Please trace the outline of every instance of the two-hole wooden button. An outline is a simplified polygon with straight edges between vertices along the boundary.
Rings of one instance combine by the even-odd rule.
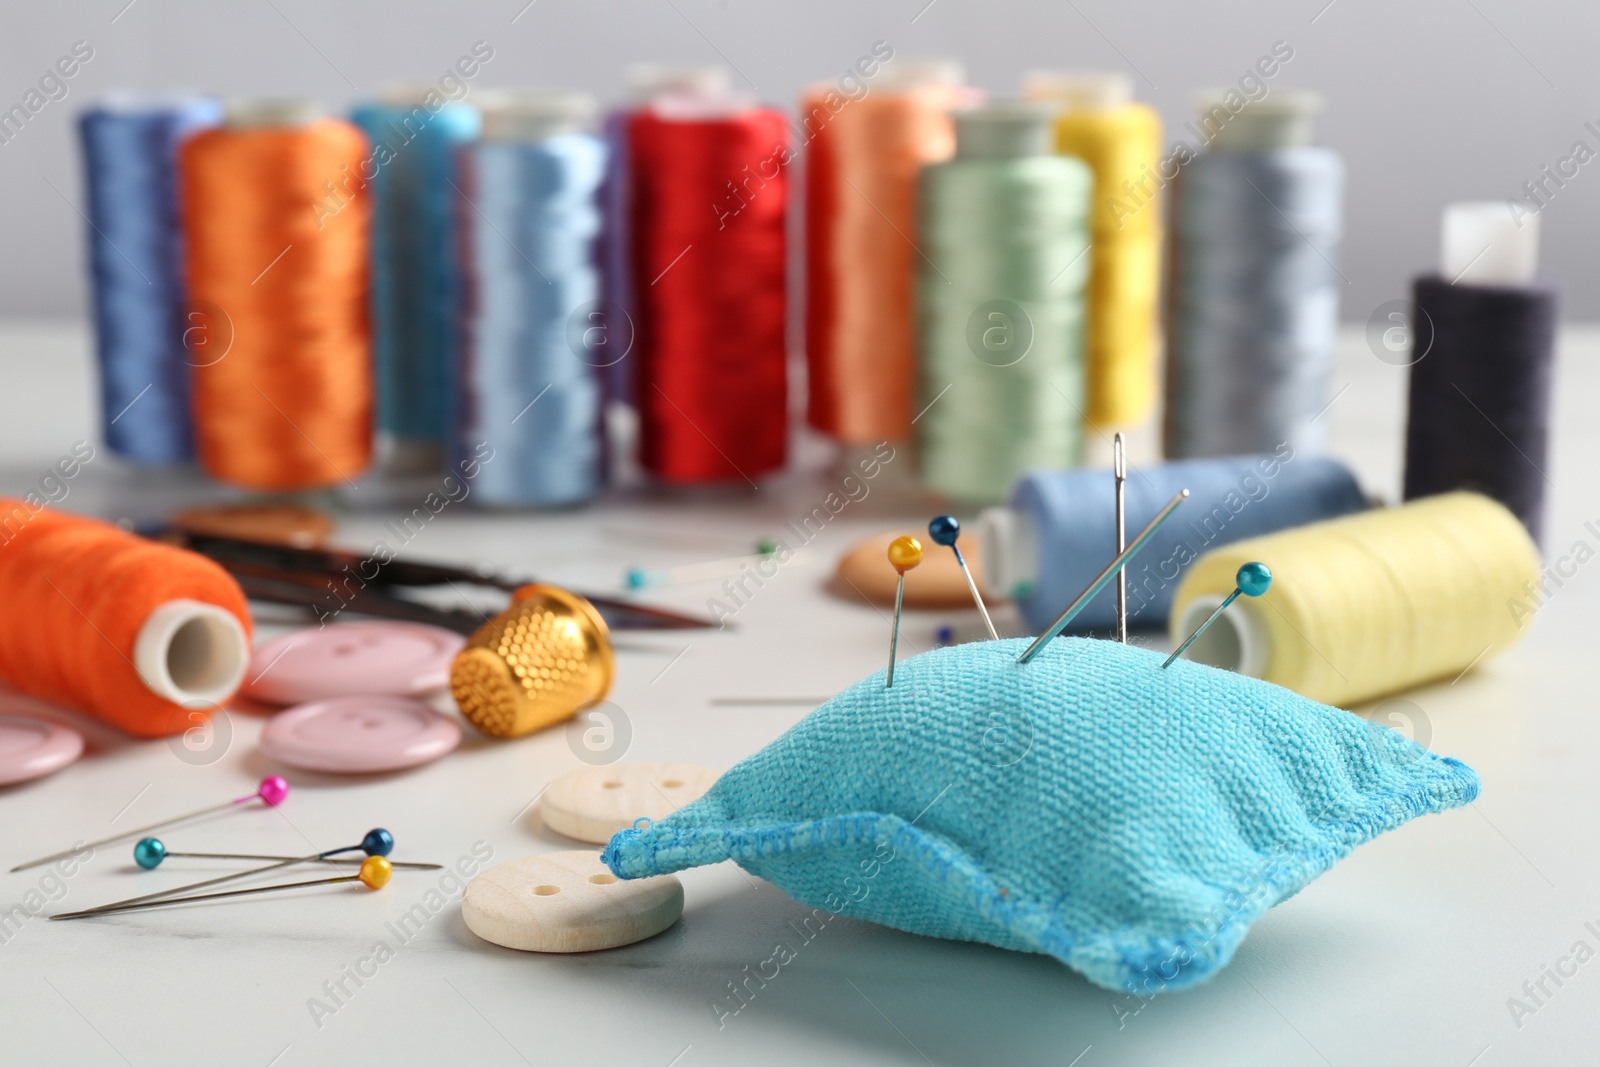
[[[577,840],[605,845],[620,830],[633,826],[638,818],[660,819],[702,796],[719,777],[716,771],[694,765],[662,762],[650,763],[638,762],[582,769],[551,782],[540,801],[541,818],[550,829]]]
[[[468,928],[481,939],[516,950],[558,953],[586,952],[623,946],[652,937],[670,927],[682,914],[684,897],[681,882],[671,874],[632,880],[617,879],[593,851],[569,851],[532,856],[494,866],[472,878],[462,900],[462,914]]]

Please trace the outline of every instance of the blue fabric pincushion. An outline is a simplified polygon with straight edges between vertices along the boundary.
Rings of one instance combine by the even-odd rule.
[[[1267,683],[1182,660],[1162,671],[1158,653],[1103,640],[1059,639],[1026,666],[1015,662],[1025,640],[973,643],[932,651],[900,663],[892,690],[880,672],[837,695],[767,747],[726,772],[705,796],[664,819],[617,833],[601,857],[620,878],[636,878],[731,859],[805,904],[915,933],[1051,954],[1102,987],[1144,994],[1198,983],[1228,963],[1252,922],[1366,841],[1419,815],[1470,803],[1480,790],[1476,773],[1455,759],[1438,757],[1392,730]]]

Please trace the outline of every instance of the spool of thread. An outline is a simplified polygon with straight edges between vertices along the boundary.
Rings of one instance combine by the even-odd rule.
[[[182,212],[190,286],[196,304],[215,309],[207,349],[213,361],[194,369],[194,407],[197,451],[203,469],[218,479],[257,490],[295,490],[349,483],[369,464],[371,449],[371,381],[367,306],[369,194],[362,182],[339,184],[360,171],[370,152],[365,136],[352,124],[322,117],[317,105],[299,101],[242,101],[227,104],[225,125],[190,138],[180,153]]]
[[[464,200],[458,205],[466,285],[455,460],[464,462],[480,441],[496,448],[495,463],[483,466],[474,488],[480,502],[504,506],[562,506],[586,501],[603,487],[602,388],[585,336],[580,309],[598,305],[599,277],[596,250],[600,216],[597,195],[604,171],[604,143],[584,130],[596,107],[583,93],[531,89],[483,96],[483,138],[461,152]]]
[[[1367,505],[1352,473],[1340,463],[1329,458],[1298,457],[1286,449],[1274,454],[1175,462],[1132,470],[1125,484],[1127,528],[1138,529],[1175,493],[1187,487],[1192,495],[1128,566],[1128,609],[1130,625],[1158,625],[1166,620],[1184,571],[1210,548],[1361,510]],[[1009,507],[985,509],[978,521],[988,588],[1014,598],[1029,628],[1037,632],[1050,624],[1091,582],[1117,551],[1114,482],[1108,471],[1032,471],[1016,482]],[[1109,630],[1115,625],[1115,588],[1110,586],[1088,603],[1070,625],[1073,632]]]
[[[1321,105],[1316,94],[1280,92],[1230,113],[1225,104],[1204,100],[1202,123],[1213,147],[1184,166],[1175,182],[1165,448],[1168,457],[1186,458],[1270,451],[1286,443],[1299,452],[1321,451],[1328,426],[1320,417],[1329,400],[1340,286],[1344,284],[1336,265],[1342,222],[1343,165],[1335,151],[1310,144],[1312,117]]]
[[[249,657],[250,620],[245,598],[234,580],[218,565],[194,553],[129,535],[108,524],[13,499],[0,499],[0,597],[7,609],[0,613],[0,678],[21,691],[91,715],[138,736],[152,737],[184,732],[232,696],[242,680]]]
[[[102,436],[111,450],[132,461],[154,465],[179,464],[193,457],[189,364],[208,358],[200,349],[191,355],[185,348],[191,310],[183,276],[176,173],[178,145],[194,133],[215,124],[222,116],[219,103],[205,98],[140,96],[119,94],[89,108],[79,118],[87,197],[88,243],[101,388]]]
[[[924,252],[919,281],[922,413],[918,420],[922,479],[933,490],[962,502],[994,503],[1025,469],[1070,467],[1079,461],[1082,435],[1084,294],[1089,273],[1088,220],[1092,176],[1083,162],[1054,154],[1049,108],[1009,101],[956,112],[956,158],[924,168],[921,181],[921,239]]]
[[[1511,608],[1540,577],[1537,551],[1522,524],[1500,504],[1476,493],[1452,493],[1235,543],[1209,552],[1191,568],[1180,587],[1170,627],[1175,642],[1181,640],[1231,592],[1237,567],[1251,560],[1265,561],[1273,572],[1272,588],[1263,598],[1238,600],[1188,650],[1189,659],[1272,681],[1328,705],[1349,706],[1431,681],[1453,678],[1481,659],[1505,651],[1520,639],[1520,621]]]
[[[1536,282],[1538,216],[1517,221],[1501,202],[1451,204],[1444,211],[1441,274],[1415,280],[1404,490],[1406,500],[1462,489],[1484,493],[1511,508],[1538,543],[1542,538],[1555,337],[1559,318],[1559,293],[1553,282]]]
[[[1133,101],[1132,79],[1120,73],[1034,72],[1025,78],[1025,95],[1054,105],[1060,112],[1055,125],[1057,151],[1084,160],[1095,176],[1090,220],[1093,248],[1088,294],[1087,389],[1086,416],[1097,427],[1124,427],[1142,423],[1152,412],[1156,394],[1157,321],[1162,230],[1156,171],[1160,152],[1161,122],[1154,108]]]
[[[784,114],[737,99],[664,94],[630,119],[632,270],[637,332],[634,393],[639,415],[640,460],[644,469],[665,485],[743,484],[784,465],[787,445],[786,276],[787,164],[792,160]]]
[[[396,473],[430,471],[442,466],[449,419],[459,289],[453,209],[457,199],[455,149],[478,135],[478,110],[464,103],[445,103],[432,109],[423,101],[438,98],[436,86],[392,86],[379,99],[358,105],[350,116],[371,142],[372,150],[353,180],[369,184],[372,209],[371,280],[372,357],[376,394],[376,426],[382,433],[383,465]],[[341,191],[349,179],[334,182]]]
[[[915,246],[918,174],[924,165],[948,160],[955,151],[954,128],[948,111],[966,95],[960,64],[940,61],[897,63],[882,69],[865,95],[847,99],[832,82],[810,87],[801,98],[800,130],[808,140],[805,179],[806,345],[808,365],[808,422],[849,446],[909,440],[916,392],[915,279],[920,258]]]
[[[623,401],[632,400],[633,365],[625,361],[636,337],[635,318],[631,273],[632,239],[629,223],[631,192],[628,128],[633,116],[660,95],[683,95],[713,98],[726,97],[732,90],[731,71],[715,65],[632,64],[627,71],[629,102],[607,113],[603,126],[607,152],[607,173],[601,196],[603,206],[602,305],[599,317],[591,317],[591,329],[599,327],[609,349],[599,361],[608,398]]]

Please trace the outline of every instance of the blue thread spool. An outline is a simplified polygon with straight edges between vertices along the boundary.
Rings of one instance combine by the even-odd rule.
[[[449,419],[450,373],[455,345],[455,315],[460,286],[455,257],[456,148],[477,136],[480,124],[476,108],[453,102],[432,109],[423,102],[430,96],[439,99],[436,86],[391,88],[379,100],[357,105],[350,117],[372,140],[372,152],[356,180],[370,185],[372,202],[371,303],[377,427],[385,436],[386,464],[398,473],[440,467]]]
[[[221,121],[221,105],[209,99],[118,94],[86,110],[78,122],[86,179],[89,259],[101,384],[102,432],[108,447],[128,460],[151,465],[179,464],[193,457],[189,367],[211,359],[200,343],[203,337],[222,343],[216,309],[190,309],[183,278],[176,184],[176,149],[188,136]]]
[[[1287,450],[1279,454],[1184,461],[1130,469],[1125,485],[1127,523],[1142,526],[1175,491],[1188,486],[1192,496],[1174,520],[1163,527],[1127,569],[1129,624],[1151,626],[1165,623],[1184,570],[1207,549],[1364,509],[1367,505],[1353,474],[1339,462],[1328,458],[1296,458]],[[1016,482],[1009,507],[986,509],[979,521],[987,585],[1014,598],[1030,630],[1041,631],[1087,586],[1110,555],[1115,542],[1115,487],[1103,471],[1032,471]],[[1068,632],[1110,632],[1116,624],[1115,589],[1108,589],[1090,601],[1072,623]]]
[[[595,356],[587,347],[587,309],[599,307],[599,275],[594,251],[600,223],[597,195],[604,171],[605,148],[599,139],[581,131],[595,109],[590,98],[577,93],[533,91],[484,95],[482,139],[461,151],[463,200],[458,203],[457,218],[462,229],[466,283],[454,445],[457,462],[466,462],[482,441],[494,449],[493,461],[481,465],[473,490],[478,501],[499,506],[566,506],[588,500],[603,486],[602,394]]]

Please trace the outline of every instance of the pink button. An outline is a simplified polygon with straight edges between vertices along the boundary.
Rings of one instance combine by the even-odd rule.
[[[244,695],[263,702],[286,705],[335,697],[373,695],[416,696],[447,687],[451,663],[466,641],[463,636],[444,629],[420,623],[385,621],[336,622],[321,628],[306,628],[271,639],[255,649],[243,689]]]
[[[430,762],[455,749],[462,735],[459,725],[422,702],[393,696],[353,696],[302,704],[277,714],[265,725],[259,740],[260,751],[269,758],[297,768],[334,773],[364,773],[397,770]]]
[[[22,716],[0,715],[0,785],[13,784],[43,777],[75,761],[83,751],[85,739],[76,731],[55,722]]]

